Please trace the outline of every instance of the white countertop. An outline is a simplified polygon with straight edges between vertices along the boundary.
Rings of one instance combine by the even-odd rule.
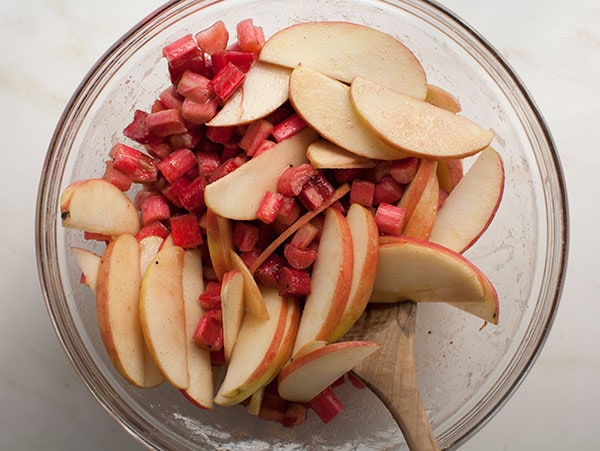
[[[0,307],[0,450],[22,450],[137,449],[141,447],[102,410],[75,374],[54,333],[44,305],[38,281],[34,249],[34,209],[40,172],[52,131],[72,92],[96,59],[133,24],[162,3],[158,0],[83,2],[76,0],[5,0],[0,3],[0,123],[4,162],[0,167],[3,182],[0,266],[0,284],[3,290]],[[528,87],[551,127],[566,174],[571,216],[571,244],[567,278],[558,315],[545,348],[525,381],[506,405],[462,450],[585,450],[598,448],[597,408],[600,404],[599,302],[600,274],[597,255],[600,250],[598,203],[600,188],[600,88],[600,3],[596,0],[506,0],[502,2],[477,2],[470,0],[446,0],[442,2],[475,28],[504,55]]]

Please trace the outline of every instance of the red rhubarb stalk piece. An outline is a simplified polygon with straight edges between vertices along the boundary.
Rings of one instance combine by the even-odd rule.
[[[306,127],[306,123],[296,113],[291,115],[274,126],[272,133],[275,141],[279,142],[289,138],[300,131]]]
[[[183,148],[175,151],[158,163],[158,168],[168,182],[172,183],[188,172],[191,169],[197,165],[197,160],[195,154],[189,149]]]
[[[254,156],[258,150],[270,135],[273,128],[273,124],[267,120],[261,119],[250,124],[247,128],[239,143],[240,148],[246,151],[247,156]]]
[[[260,27],[255,26],[252,19],[248,18],[239,22],[236,26],[237,37],[239,46],[242,51],[259,53],[265,42],[264,30]]]
[[[203,349],[211,351],[217,351],[222,349],[223,345],[223,327],[217,316],[212,312],[219,312],[220,308],[216,310],[211,310],[207,311],[201,316],[192,338],[196,345]]]
[[[343,405],[334,393],[331,387],[328,387],[307,403],[308,407],[315,411],[315,412],[325,424],[330,423],[343,409]]]
[[[141,211],[142,221],[144,225],[147,225],[154,222],[169,219],[171,215],[168,199],[161,195],[156,195],[148,198],[141,204]]]
[[[165,137],[176,134],[182,133],[188,131],[179,109],[167,109],[149,114],[146,118],[146,124],[149,132],[158,137]]]
[[[144,238],[150,236],[157,236],[165,239],[170,233],[169,229],[160,221],[155,221],[155,222],[144,225],[136,235],[136,240],[140,241]]]
[[[217,309],[221,309],[221,290],[222,284],[218,281],[209,281],[206,285],[204,290],[199,296],[198,301],[205,311]]]
[[[375,184],[369,181],[358,179],[352,180],[350,195],[350,203],[357,203],[363,206],[368,207],[372,207],[374,200],[375,188]]]
[[[210,55],[225,50],[227,46],[229,38],[229,33],[226,26],[223,21],[219,20],[209,27],[195,34],[195,38],[198,46],[203,52]]]
[[[272,192],[266,192],[258,208],[257,214],[257,218],[267,225],[274,222],[283,203],[283,197],[280,193]]]
[[[170,227],[174,245],[179,246],[185,249],[199,247],[203,242],[202,233],[199,225],[198,218],[195,214],[191,213],[170,217]]]
[[[307,271],[286,266],[284,266],[281,270],[278,277],[278,291],[281,296],[300,297],[309,295],[311,292],[311,281],[310,276]]]
[[[385,175],[375,186],[373,204],[377,205],[381,203],[387,203],[392,204],[398,202],[402,196],[405,190],[404,185],[401,185],[393,179],[390,175]]]
[[[318,171],[310,163],[304,163],[297,166],[288,167],[283,171],[278,180],[277,190],[282,194],[289,197],[298,196],[301,192],[303,187],[312,177],[317,175]]]
[[[407,184],[411,182],[416,174],[418,168],[419,160],[417,157],[409,157],[393,161],[390,167],[390,174],[397,183],[403,184]]]
[[[246,222],[240,221],[236,221],[233,228],[233,235],[232,240],[235,247],[242,252],[246,252],[254,249],[259,237],[259,232],[258,228],[254,225]]]
[[[404,227],[406,220],[406,212],[404,208],[382,202],[378,207],[375,214],[375,221],[381,234],[400,235]]]
[[[228,62],[212,79],[209,86],[220,100],[224,102],[243,84],[245,77],[245,73],[232,63]]]

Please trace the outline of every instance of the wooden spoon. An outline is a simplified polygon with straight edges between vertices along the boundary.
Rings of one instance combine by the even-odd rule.
[[[414,343],[417,303],[407,301],[402,303],[370,305],[358,321],[343,339],[352,340],[364,340],[378,343],[382,346],[352,370],[379,397],[389,410],[400,428],[411,451],[425,451],[440,450],[434,436],[427,416],[421,401],[417,380],[415,360]]]

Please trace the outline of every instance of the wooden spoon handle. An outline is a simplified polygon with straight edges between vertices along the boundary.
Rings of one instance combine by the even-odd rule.
[[[382,401],[390,411],[400,428],[411,451],[425,451],[440,450],[433,433],[419,394],[415,362],[414,337],[417,305],[413,302],[404,302],[380,308],[374,308],[365,313],[365,329],[361,330],[371,340],[381,344],[381,348],[362,362],[353,370]]]

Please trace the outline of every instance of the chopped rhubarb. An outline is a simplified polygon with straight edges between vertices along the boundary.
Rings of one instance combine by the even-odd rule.
[[[221,161],[224,161],[228,159],[237,157],[238,155],[243,156],[239,154],[242,152],[242,150],[236,141],[232,139],[231,141],[223,145],[221,153]],[[244,153],[243,157],[246,158],[246,156]]]
[[[156,181],[158,177],[158,164],[160,160],[157,159],[145,154],[141,154],[139,159],[138,164],[132,174],[132,178],[134,183],[150,184]]]
[[[145,144],[145,148],[150,155],[154,157],[159,159],[163,159],[171,153],[173,149],[168,142],[154,142]]]
[[[212,79],[209,86],[220,100],[224,102],[243,84],[245,77],[245,73],[232,63],[228,62]]]
[[[133,180],[131,175],[116,168],[115,168],[113,160],[105,161],[105,170],[102,179],[107,181],[115,186],[124,192],[129,190],[131,186]]]
[[[348,379],[350,382],[355,388],[364,389],[366,388],[366,385],[353,373],[348,371],[347,375]]]
[[[365,170],[361,168],[346,168],[342,169],[335,169],[333,172],[333,176],[334,180],[338,183],[351,183],[354,179],[360,178],[364,176]]]
[[[177,207],[181,208],[183,207],[179,199],[180,193],[192,180],[184,175],[176,180],[176,181],[164,187],[161,191],[162,194]]]
[[[201,74],[187,70],[183,73],[177,84],[177,93],[186,98],[192,96],[193,100],[200,101],[202,97],[196,97],[192,94],[197,90],[203,90],[210,93],[209,87],[210,79]],[[202,100],[208,100],[207,96]],[[199,91],[195,94],[199,96]]]
[[[145,200],[149,198],[160,194],[160,192],[156,190],[150,189],[143,189],[137,192],[134,199],[134,203],[137,209],[141,209],[141,205],[145,202]]]
[[[262,27],[255,26],[252,19],[246,19],[239,22],[236,26],[237,37],[239,46],[242,51],[259,53],[265,42],[265,36]]]
[[[267,224],[274,222],[283,203],[283,195],[279,193],[273,192],[266,192],[258,208],[257,214],[257,218],[263,222]]]
[[[343,409],[343,405],[334,393],[331,387],[328,387],[307,403],[308,407],[315,411],[315,412],[324,423],[330,423]]]
[[[216,115],[218,108],[218,100],[214,97],[202,102],[198,102],[190,97],[186,97],[181,110],[181,114],[184,119],[194,124],[203,124],[209,121]]]
[[[192,213],[170,217],[170,224],[171,232],[173,239],[174,245],[179,246],[185,249],[197,247],[203,243],[203,239],[197,216]]]
[[[109,154],[113,161],[113,167],[128,174],[132,174],[137,168],[142,153],[138,150],[124,144],[116,143],[112,148]]]
[[[288,242],[284,247],[284,255],[287,261],[290,266],[296,269],[307,269],[313,264],[316,259],[317,255],[317,250],[313,248],[306,248],[302,249]]]
[[[205,311],[221,308],[221,290],[222,284],[218,281],[208,281],[202,293],[200,294],[198,299],[200,304]]]
[[[219,52],[212,55],[212,62],[214,71],[217,73],[230,62],[241,71],[245,73],[248,72],[256,58],[256,54],[251,52],[237,51],[227,50],[229,51]]]
[[[141,144],[148,144],[156,141],[156,138],[150,132],[147,125],[147,119],[148,113],[142,110],[135,110],[132,122],[123,130],[124,135],[128,138]]]
[[[142,221],[144,225],[147,225],[154,222],[169,219],[171,214],[168,200],[163,195],[156,195],[146,199],[141,206],[141,211]]]
[[[223,348],[223,328],[222,324],[212,312],[218,311],[216,310],[208,310],[201,316],[192,338],[196,345],[203,349],[211,351],[217,351]]]
[[[219,20],[209,27],[195,34],[195,38],[198,46],[203,52],[210,55],[225,50],[227,46],[229,38],[229,33],[226,26],[223,21]]]
[[[149,114],[146,118],[146,124],[149,132],[158,137],[164,137],[180,133],[187,131],[182,115],[178,109],[168,109]]]
[[[158,168],[168,182],[172,183],[188,172],[191,169],[197,165],[197,160],[195,154],[190,150],[186,148],[182,148],[173,152],[167,157],[158,163]]]
[[[234,157],[226,160],[222,163],[211,173],[207,182],[211,183],[232,172],[243,164],[244,160],[238,157]]]
[[[250,124],[247,128],[239,143],[240,148],[246,151],[247,156],[254,156],[256,152],[267,139],[271,133],[273,128],[273,124],[266,120],[262,119],[263,120],[258,120]]]
[[[390,167],[390,174],[396,182],[402,184],[406,184],[410,183],[416,174],[418,167],[419,159],[415,157],[409,157],[393,161]]]
[[[363,206],[367,207],[371,207],[373,204],[375,189],[375,184],[369,181],[358,179],[356,179],[351,183],[350,200],[351,203],[357,203]]]
[[[204,193],[207,183],[205,177],[201,176],[197,176],[187,185],[179,191],[179,200],[182,206],[190,212],[199,213],[205,208]]]
[[[235,129],[234,127],[230,126],[224,126],[222,127],[206,127],[205,134],[206,138],[214,142],[222,144],[227,144],[232,139]]]
[[[233,236],[232,240],[234,245],[242,252],[250,251],[254,248],[258,240],[259,236],[259,229],[254,225],[247,222],[238,221],[234,223],[233,232]]]
[[[288,402],[275,393],[265,391],[261,404],[259,413],[259,417],[264,420],[277,422],[283,424],[284,419],[288,408]]]
[[[297,166],[290,166],[283,171],[278,180],[277,191],[287,197],[298,196],[301,192],[303,187],[310,179],[318,174],[318,170],[308,163],[304,163]]]
[[[406,220],[406,213],[404,209],[400,207],[386,203],[380,203],[375,214],[375,221],[381,234],[400,235],[404,227]]]
[[[281,225],[288,226],[295,222],[298,218],[300,214],[301,209],[294,197],[283,196],[283,201],[276,218],[276,222]]]
[[[159,94],[159,99],[165,109],[176,109],[181,110],[183,99],[182,95],[179,94],[174,86],[170,86]]]
[[[327,179],[320,173],[310,178],[303,186],[301,191],[298,196],[298,198],[303,205],[309,210],[316,210],[328,200],[334,193],[335,189]]]
[[[368,172],[370,173],[370,178],[376,182],[379,182],[384,176],[389,176],[390,172],[391,162],[389,161],[380,160],[376,162],[375,167],[371,168]]]
[[[392,178],[390,175],[385,176],[375,185],[374,192],[373,204],[377,205],[381,203],[386,203],[393,204],[400,200],[405,189],[404,185],[401,185]]]
[[[293,428],[299,426],[305,422],[307,415],[307,408],[306,404],[295,402],[289,402],[284,416],[282,422],[283,427]]]
[[[256,151],[253,156],[255,157],[270,149],[276,145],[277,144],[273,141],[266,139],[268,140],[263,141]]]
[[[169,66],[176,67],[182,65],[185,60],[198,56],[200,52],[192,34],[188,34],[183,36],[162,49],[163,56],[167,59]]]
[[[306,123],[297,114],[293,114],[275,125],[273,129],[272,134],[276,142],[279,142],[289,138],[306,127]]]
[[[227,362],[225,358],[224,349],[222,346],[221,349],[215,351],[211,351],[210,354],[211,364],[213,367],[217,367],[226,365]]]
[[[144,225],[136,235],[136,239],[139,241],[148,236],[158,236],[164,239],[170,234],[169,230],[163,223],[159,221],[155,221],[155,222]]]
[[[311,222],[308,222],[298,229],[294,234],[290,242],[292,245],[300,249],[307,249],[312,242],[319,236],[320,232],[319,228]]]
[[[281,296],[301,297],[310,294],[311,290],[311,279],[309,273],[302,269],[298,269],[286,266],[285,266],[279,271],[278,284],[278,291]]]
[[[278,288],[278,281],[280,272],[285,266],[285,260],[277,254],[272,254],[258,267],[254,273],[254,276],[258,284],[262,286],[274,288]],[[254,262],[253,262],[248,266],[250,267]],[[255,257],[254,261],[256,261]]]

